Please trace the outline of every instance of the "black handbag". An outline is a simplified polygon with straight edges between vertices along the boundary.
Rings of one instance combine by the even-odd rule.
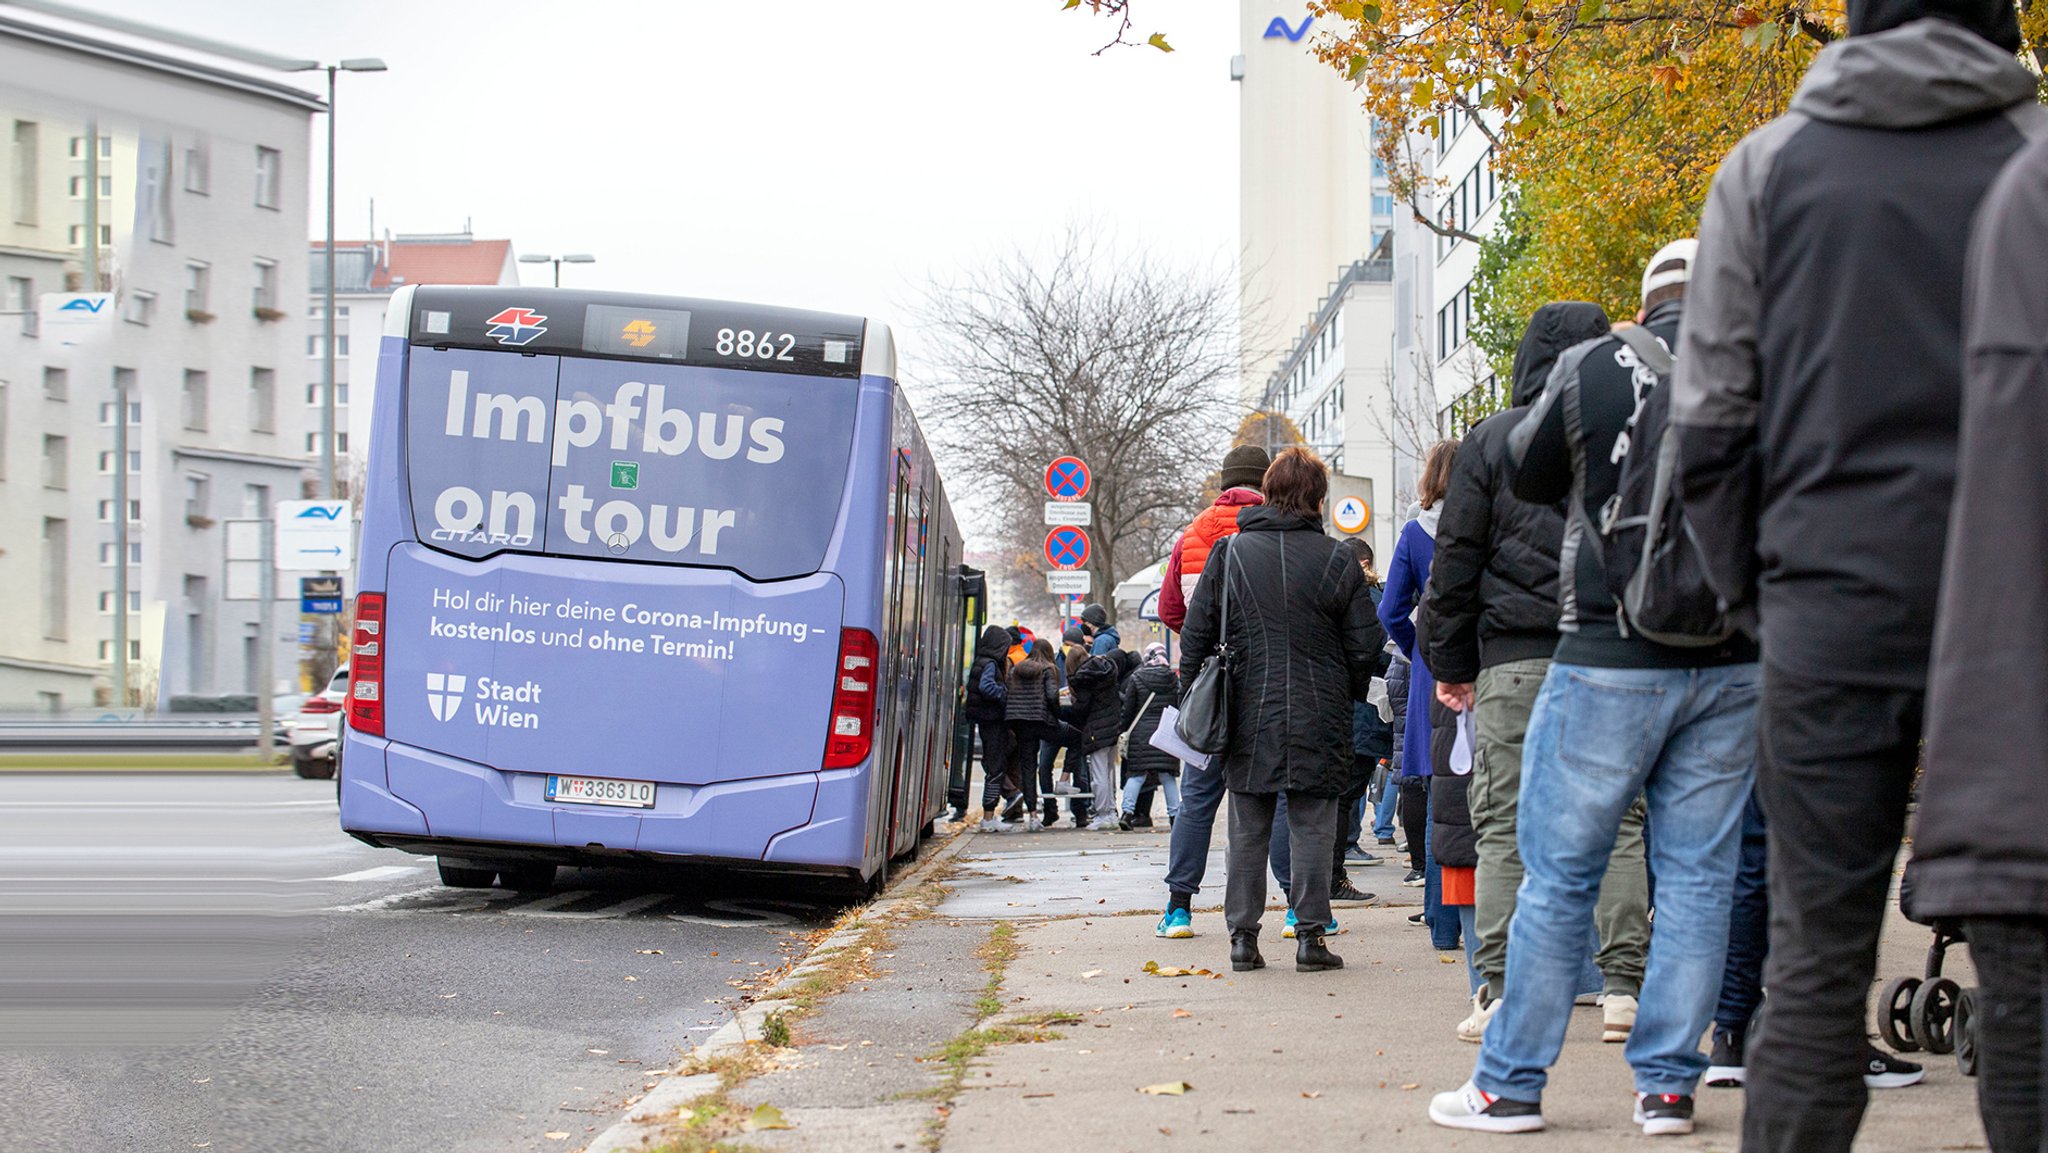
[[[1174,731],[1183,743],[1196,751],[1212,755],[1221,753],[1229,742],[1228,635],[1228,604],[1231,579],[1230,567],[1236,565],[1238,540],[1227,551],[1220,598],[1220,623],[1216,651],[1205,660],[1183,695]]]

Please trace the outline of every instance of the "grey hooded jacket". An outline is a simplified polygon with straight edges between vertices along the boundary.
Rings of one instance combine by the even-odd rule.
[[[1913,913],[1916,917],[2039,915],[2048,905],[2048,714],[2048,670],[2040,647],[2048,626],[2048,479],[2039,456],[2048,438],[2048,168],[2048,138],[2023,151],[1987,197],[1972,245],[1959,479],[1949,540],[1927,706],[1926,772],[1914,836]]]
[[[1945,531],[1956,470],[1964,256],[1971,221],[1987,187],[2028,138],[2048,133],[2048,111],[2036,103],[2036,80],[2009,52],[1946,18],[1922,18],[1832,44],[1817,57],[1786,115],[1745,138],[1726,158],[1708,193],[1674,380],[1670,432],[1679,442],[1684,506],[1708,557],[1714,589],[1750,615],[1767,663],[1811,679],[1911,689],[1925,683]]]

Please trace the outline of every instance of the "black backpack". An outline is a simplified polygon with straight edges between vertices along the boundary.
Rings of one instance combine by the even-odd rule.
[[[1664,437],[1669,415],[1672,356],[1664,344],[1644,327],[1617,328],[1614,333],[1658,379],[1634,418],[1616,492],[1603,507],[1598,525],[1609,590],[1620,610],[1620,626],[1659,644],[1676,647],[1713,647],[1727,642],[1737,631],[1729,604],[1708,585],[1701,546],[1676,495],[1677,443]]]

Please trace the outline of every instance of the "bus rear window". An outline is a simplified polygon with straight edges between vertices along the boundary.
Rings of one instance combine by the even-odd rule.
[[[758,580],[816,572],[835,528],[852,445],[858,381],[707,367],[472,350],[412,348],[407,378],[406,461],[415,526],[424,544],[470,558],[506,551],[733,568]]]

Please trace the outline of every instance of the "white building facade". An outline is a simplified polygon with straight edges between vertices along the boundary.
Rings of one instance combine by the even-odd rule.
[[[0,442],[0,584],[16,593],[0,611],[0,710],[59,710],[110,703],[113,661],[127,657],[132,702],[148,706],[173,695],[278,691],[257,683],[260,645],[273,644],[275,670],[297,667],[297,614],[285,606],[265,629],[258,603],[225,599],[224,520],[267,515],[273,501],[300,498],[308,473],[306,408],[295,401],[306,332],[296,287],[305,284],[310,122],[322,101],[286,84],[117,38],[105,40],[57,22],[0,16],[0,123],[7,175],[0,196]],[[96,288],[113,293],[114,318],[85,348],[62,348],[40,329],[33,311],[42,294]],[[85,284],[86,198],[97,202],[99,285]],[[116,460],[117,395],[126,398],[127,457]],[[113,650],[114,613],[127,611],[128,653]],[[116,465],[127,467],[127,508],[113,507]],[[128,521],[128,556],[114,556],[114,517]],[[130,603],[115,605],[113,573],[126,564]],[[96,143],[98,188],[90,187],[86,156]]]

